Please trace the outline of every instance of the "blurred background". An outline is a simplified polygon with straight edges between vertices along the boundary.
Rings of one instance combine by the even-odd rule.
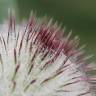
[[[81,40],[81,44],[87,44],[86,51],[87,49],[87,53],[90,53],[95,55],[94,59],[96,62],[96,0],[0,0],[0,21],[4,20],[4,18],[8,16],[8,8],[12,8],[14,9],[16,13],[17,19],[22,20],[22,18],[28,18],[29,14],[30,16],[30,11],[33,10],[39,17],[47,15],[49,17],[53,17],[54,19],[54,20],[58,21],[58,22],[63,24],[63,26],[66,26],[67,31],[70,31],[72,28],[73,34],[73,36],[77,35],[79,36]]]

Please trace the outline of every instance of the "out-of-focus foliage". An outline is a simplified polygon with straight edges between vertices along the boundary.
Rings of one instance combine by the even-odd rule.
[[[10,9],[14,9],[17,13],[16,2],[15,1],[17,0],[0,0],[0,21],[4,21],[4,19],[8,17],[8,10]]]

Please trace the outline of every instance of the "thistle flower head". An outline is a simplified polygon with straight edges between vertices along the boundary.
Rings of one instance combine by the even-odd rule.
[[[27,23],[19,24],[15,24],[15,20],[14,16],[11,15],[9,19],[8,18],[8,22],[0,25],[0,96],[52,96],[94,96],[94,92],[96,87],[95,85],[96,81],[96,76],[92,76],[89,74],[91,70],[95,70],[95,69],[92,65],[87,62],[87,60],[90,56],[85,57],[83,53],[83,47],[79,47],[79,38],[77,37],[71,39],[71,32],[66,36],[65,34],[57,24],[53,24],[51,19],[48,23],[46,23],[42,20],[37,19],[36,17],[32,15],[29,19]]]

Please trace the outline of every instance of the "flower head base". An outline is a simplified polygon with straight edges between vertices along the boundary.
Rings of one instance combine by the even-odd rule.
[[[88,76],[90,75],[86,73],[89,73],[92,69],[96,70],[91,64],[86,64],[86,59],[88,59],[88,57],[84,57],[82,49],[84,47],[79,47],[79,39],[76,37],[72,39],[70,39],[71,33],[70,33],[66,36],[56,24],[52,24],[51,19],[48,24],[45,24],[42,20],[40,21],[34,16],[30,16],[29,20],[27,24],[15,25],[15,20],[14,16],[11,15],[9,19],[9,23],[4,24],[0,25],[0,96],[52,96],[94,96],[94,92],[96,87],[95,85],[96,81],[96,77],[94,76]]]

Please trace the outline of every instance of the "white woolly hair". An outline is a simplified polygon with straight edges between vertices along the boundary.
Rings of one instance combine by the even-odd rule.
[[[72,39],[71,38],[71,31],[66,37],[66,35],[60,26],[59,27],[56,23],[54,24],[52,23],[52,19],[47,23],[42,19],[40,20],[33,15],[31,15],[27,23],[15,24],[15,18],[11,13],[8,20],[8,21],[0,25],[0,96],[95,96],[96,87],[95,82],[96,84],[96,74],[95,76],[91,76],[90,74],[91,70],[96,70],[96,68],[94,64],[89,64],[86,60],[92,56],[84,56],[83,52],[84,54],[83,46],[79,47],[79,39],[77,36]]]

